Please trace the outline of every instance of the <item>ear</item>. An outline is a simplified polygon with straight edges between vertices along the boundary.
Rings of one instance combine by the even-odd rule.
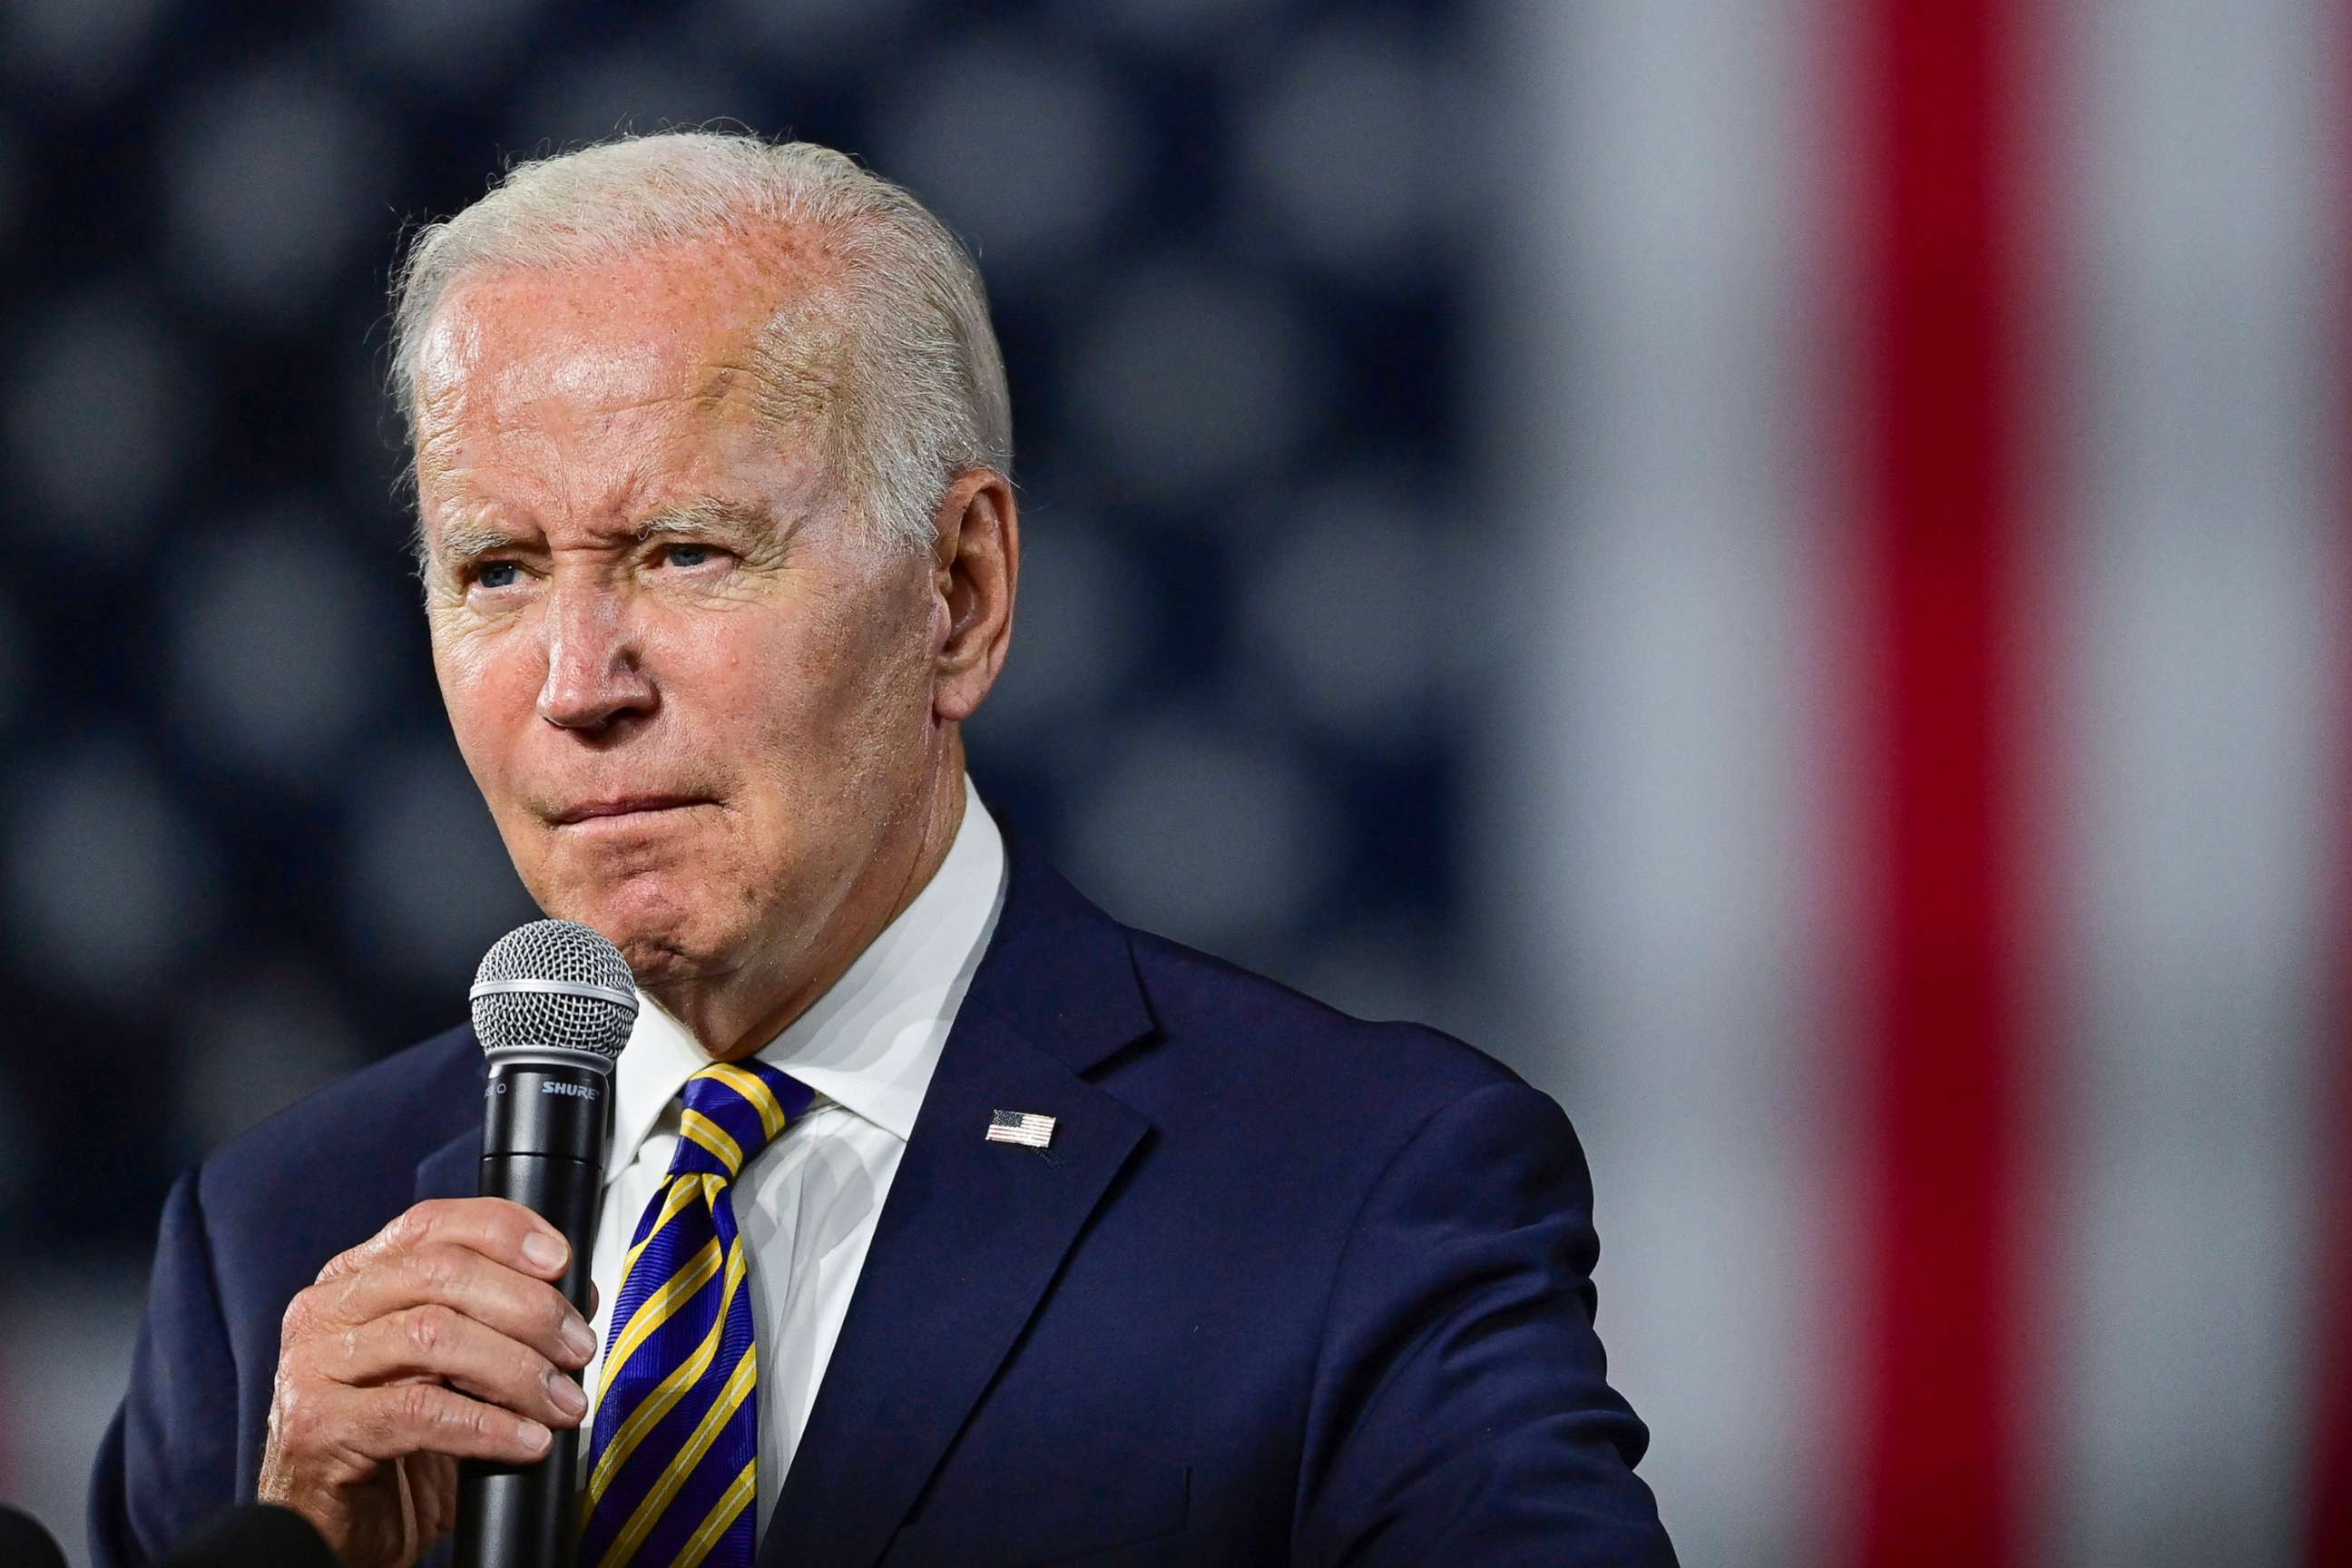
[[[1009,479],[991,468],[965,472],[950,488],[935,517],[932,581],[937,619],[944,627],[934,662],[934,712],[942,721],[960,723],[975,712],[994,683],[1009,647],[1020,557],[1016,503]]]

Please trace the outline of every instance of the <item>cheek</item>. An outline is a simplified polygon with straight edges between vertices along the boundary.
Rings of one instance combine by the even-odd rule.
[[[526,713],[534,702],[536,688],[512,649],[481,636],[446,637],[435,634],[432,650],[436,678],[456,741],[476,781],[495,807],[499,802],[498,785],[508,763],[502,738],[514,733],[513,717],[519,704]]]
[[[809,664],[805,676],[811,722],[824,724],[836,773],[856,773],[866,783],[876,769],[901,763],[908,748],[920,746],[929,702],[920,623],[904,605],[884,601],[869,605],[868,613],[839,623]]]
[[[876,807],[904,794],[919,778],[929,702],[920,645],[919,622],[910,628],[902,609],[866,600],[862,613],[803,614],[779,619],[709,650],[696,669],[674,666],[662,676],[665,691],[692,718],[685,729],[722,755],[748,805],[751,853],[763,859],[848,855],[889,817]]]
[[[848,678],[854,669],[824,638],[808,636],[804,626],[732,648],[705,667],[684,700],[703,709],[702,720],[716,744],[745,760],[763,785],[794,795],[803,795],[826,773],[840,767],[843,738],[854,721],[856,700]]]
[[[814,745],[855,718],[876,686],[877,667],[888,650],[877,607],[813,591],[789,605],[715,611],[677,620],[646,653],[666,697],[694,711],[702,721],[725,726],[718,736]]]

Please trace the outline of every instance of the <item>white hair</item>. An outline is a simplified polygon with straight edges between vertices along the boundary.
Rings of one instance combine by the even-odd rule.
[[[781,225],[816,236],[831,264],[821,292],[835,307],[814,320],[805,300],[767,324],[771,342],[822,331],[838,353],[840,374],[818,390],[845,480],[886,545],[929,550],[933,511],[957,476],[981,467],[1011,475],[1011,412],[1004,372],[976,263],[956,237],[910,194],[835,150],[809,142],[771,142],[751,134],[696,130],[625,137],[511,166],[484,196],[449,219],[418,228],[392,276],[392,391],[415,449],[416,361],[425,331],[451,283],[471,269],[566,268],[615,260],[653,247],[698,239],[755,240]],[[809,385],[809,365],[787,354],[786,378]]]

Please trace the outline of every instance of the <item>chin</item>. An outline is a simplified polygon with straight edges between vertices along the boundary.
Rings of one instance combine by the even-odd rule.
[[[666,934],[635,935],[616,942],[642,991],[656,993],[673,987],[690,984],[724,971],[727,965],[714,955],[688,950]]]
[[[728,969],[737,943],[737,933],[719,931],[711,918],[711,887],[696,879],[641,873],[618,883],[570,889],[561,900],[547,904],[551,913],[592,926],[614,942],[642,985],[653,986],[689,980]]]

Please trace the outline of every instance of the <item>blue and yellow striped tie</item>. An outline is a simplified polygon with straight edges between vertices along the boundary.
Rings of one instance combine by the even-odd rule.
[[[665,1185],[655,1194],[632,1239],[603,1363],[602,1394],[593,1426],[579,1561],[583,1568],[617,1568],[631,1563],[748,1567],[752,1563],[757,1489],[756,1353],[744,1253],[731,1205],[731,1181],[814,1098],[808,1087],[755,1060],[701,1068],[684,1086],[681,1133]]]

